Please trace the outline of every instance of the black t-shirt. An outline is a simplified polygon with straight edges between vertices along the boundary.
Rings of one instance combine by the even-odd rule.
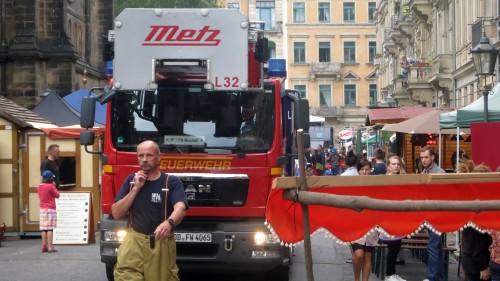
[[[47,158],[45,158],[42,162],[40,168],[40,175],[42,175],[43,171],[48,170],[49,170],[53,173],[55,177],[54,179],[54,183],[56,186],[58,190],[59,188],[60,183],[59,176],[59,169],[56,163],[53,161]]]
[[[184,202],[187,210],[189,207],[182,183],[176,176],[169,176],[168,189],[168,213],[166,218],[165,215],[165,208],[164,204],[165,200],[165,191],[162,191],[165,187],[167,176],[166,174],[162,173],[158,179],[153,181],[147,181],[136,197],[130,209],[129,224],[135,231],[145,234],[152,234],[159,224],[160,224],[167,219],[169,214],[173,211],[173,206],[179,202]],[[134,174],[132,174],[127,177],[115,199],[116,202],[124,198],[130,191],[130,182],[133,180]]]
[[[387,165],[384,163],[376,163],[374,166],[374,168],[372,174],[375,175],[385,175],[387,172]]]

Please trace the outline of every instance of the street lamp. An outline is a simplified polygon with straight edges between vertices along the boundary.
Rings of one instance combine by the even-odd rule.
[[[491,45],[489,40],[486,36],[485,32],[483,32],[483,36],[480,40],[479,44],[475,47],[470,50],[470,52],[472,55],[478,78],[484,77],[484,85],[482,90],[478,82],[478,87],[482,92],[484,100],[484,122],[488,122],[488,95],[491,89],[491,86],[486,86],[488,76],[492,76],[494,72],[496,65],[496,61],[498,54],[499,50]]]

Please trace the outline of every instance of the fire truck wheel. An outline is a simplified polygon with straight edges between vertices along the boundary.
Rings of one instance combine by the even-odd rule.
[[[106,264],[105,267],[106,265],[106,272],[107,280],[110,281],[114,281],[114,265],[110,265]]]

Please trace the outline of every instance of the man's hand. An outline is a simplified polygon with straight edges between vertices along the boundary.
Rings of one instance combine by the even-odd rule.
[[[134,187],[134,189],[139,190],[137,191],[141,190],[145,183],[147,178],[147,172],[146,172],[142,170],[135,173],[133,180],[135,184]]]
[[[168,221],[165,221],[159,225],[154,232],[155,236],[155,237],[157,240],[161,240],[165,239],[172,233],[173,227]]]
[[[483,280],[488,280],[490,277],[490,272],[488,267],[485,269],[480,271],[480,279]]]

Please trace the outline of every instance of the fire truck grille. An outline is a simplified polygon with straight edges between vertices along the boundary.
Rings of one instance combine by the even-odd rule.
[[[183,183],[185,191],[190,207],[244,207],[246,203],[249,186],[249,181],[248,177],[237,177],[233,178],[229,177],[219,178],[213,177],[181,177],[180,178]]]

